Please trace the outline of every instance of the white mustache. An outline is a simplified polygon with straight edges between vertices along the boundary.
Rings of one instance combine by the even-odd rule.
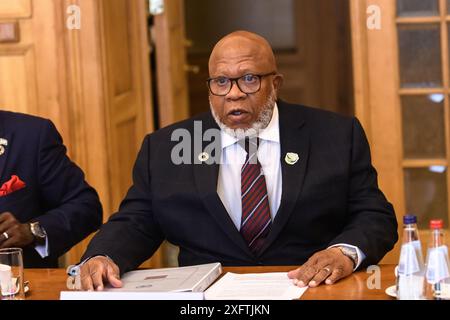
[[[275,103],[275,94],[272,92],[269,96],[266,102],[261,109],[260,113],[257,120],[252,124],[250,128],[244,129],[233,129],[229,127],[223,122],[221,121],[219,116],[214,110],[213,106],[210,99],[210,107],[213,117],[220,128],[228,134],[238,139],[242,139],[246,137],[254,136],[258,134],[260,130],[265,129],[269,124],[273,114],[273,110]],[[233,111],[240,110],[242,109],[236,109]]]

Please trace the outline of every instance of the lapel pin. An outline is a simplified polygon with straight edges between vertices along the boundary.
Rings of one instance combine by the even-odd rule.
[[[298,162],[299,158],[299,155],[296,153],[288,152],[285,157],[285,162],[290,165],[293,165]]]
[[[8,144],[8,141],[6,139],[0,138],[0,156],[4,154],[5,152],[5,146],[9,145]]]
[[[208,160],[209,158],[209,154],[207,152],[203,152],[201,153],[200,153],[198,157],[199,161],[204,162]]]

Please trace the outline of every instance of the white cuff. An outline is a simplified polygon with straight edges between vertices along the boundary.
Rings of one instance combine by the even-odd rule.
[[[46,235],[45,240],[45,244],[40,245],[36,244],[34,247],[34,248],[38,253],[41,257],[41,258],[45,258],[49,256],[48,243],[48,238]]]

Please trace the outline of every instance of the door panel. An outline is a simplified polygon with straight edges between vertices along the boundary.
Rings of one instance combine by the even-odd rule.
[[[32,4],[31,0],[2,0],[0,3],[0,19],[7,18],[27,18],[31,16]]]
[[[14,110],[25,113],[36,113],[37,109],[36,100],[37,100],[36,91],[36,76],[34,72],[35,64],[35,58],[32,46],[18,46],[16,47],[0,49],[0,105],[5,109]]]

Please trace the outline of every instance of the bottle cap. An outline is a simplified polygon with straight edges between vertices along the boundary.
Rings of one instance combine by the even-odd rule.
[[[403,218],[403,224],[413,224],[417,223],[417,217],[415,215],[407,214],[409,215],[404,215]]]
[[[434,220],[430,220],[430,229],[439,229],[443,228],[443,220],[441,219],[436,219]]]

